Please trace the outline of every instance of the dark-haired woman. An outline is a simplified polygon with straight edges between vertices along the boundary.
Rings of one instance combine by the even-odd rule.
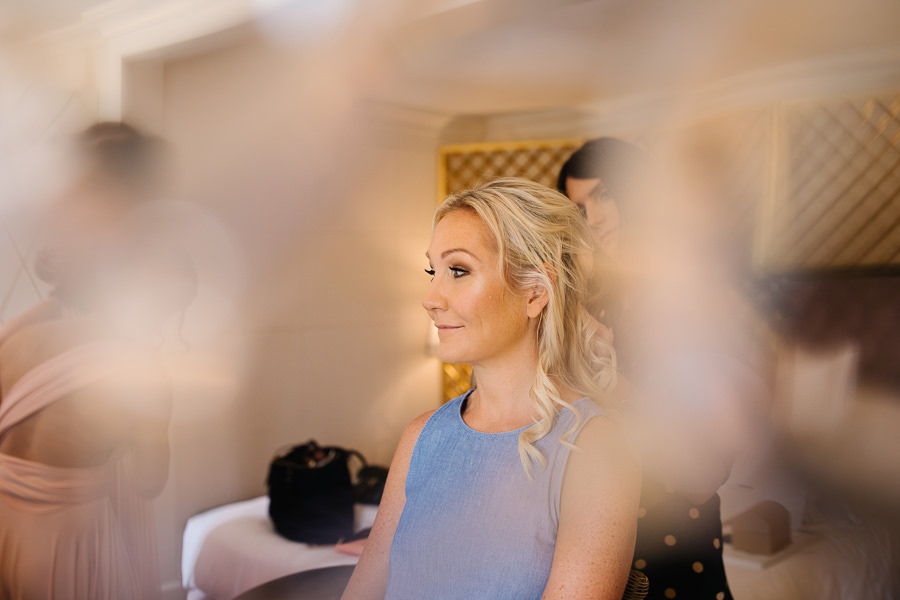
[[[647,178],[649,159],[638,147],[616,138],[599,138],[586,142],[561,168],[557,188],[578,206],[592,231],[601,266],[593,296],[592,312],[614,335],[619,371],[633,384],[636,407],[631,410],[638,438],[643,442],[644,477],[632,568],[647,574],[650,584],[649,600],[684,598],[703,600],[732,599],[722,559],[723,540],[718,488],[729,476],[732,455],[724,449],[716,452],[715,433],[708,425],[717,421],[716,411],[727,402],[718,392],[731,393],[732,385],[721,385],[723,371],[734,370],[735,361],[723,355],[717,341],[712,349],[696,342],[703,334],[689,328],[687,314],[677,310],[665,311],[668,320],[663,328],[651,325],[660,298],[634,288],[641,283],[628,262],[635,258],[626,240],[635,228],[635,217]],[[661,332],[679,329],[681,335],[672,346],[660,339]],[[679,318],[685,325],[670,325]],[[697,405],[708,407],[698,412]]]

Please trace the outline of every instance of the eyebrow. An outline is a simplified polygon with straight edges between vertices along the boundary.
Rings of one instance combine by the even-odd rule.
[[[476,256],[471,252],[463,248],[455,248],[449,249],[441,253],[441,257],[442,259],[451,254],[459,252],[467,254],[473,258],[478,260],[477,256]],[[430,259],[430,255],[426,250],[425,256]]]
[[[601,180],[591,189],[588,195],[590,198],[599,200],[600,199],[607,195],[608,191],[606,187]]]

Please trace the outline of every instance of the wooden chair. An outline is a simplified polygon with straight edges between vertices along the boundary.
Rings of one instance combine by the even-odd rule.
[[[628,582],[623,596],[623,600],[642,600],[649,594],[649,579],[645,574],[639,571],[632,569],[629,574]]]

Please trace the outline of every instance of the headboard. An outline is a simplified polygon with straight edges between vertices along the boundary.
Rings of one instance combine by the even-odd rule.
[[[785,338],[803,347],[814,350],[824,350],[851,342],[859,348],[857,375],[859,382],[885,384],[900,390],[900,270],[863,271],[812,273],[779,276],[769,280],[767,284],[773,327]]]

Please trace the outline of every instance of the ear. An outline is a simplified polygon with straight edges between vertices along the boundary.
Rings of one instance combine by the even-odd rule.
[[[537,318],[547,305],[550,299],[550,289],[544,285],[536,285],[530,289],[526,304],[526,313],[529,318]],[[554,270],[548,264],[544,263],[545,271],[552,283],[555,283],[556,277]]]
[[[549,301],[549,291],[544,285],[537,285],[532,288],[526,302],[526,313],[528,317],[533,319],[538,317]]]

